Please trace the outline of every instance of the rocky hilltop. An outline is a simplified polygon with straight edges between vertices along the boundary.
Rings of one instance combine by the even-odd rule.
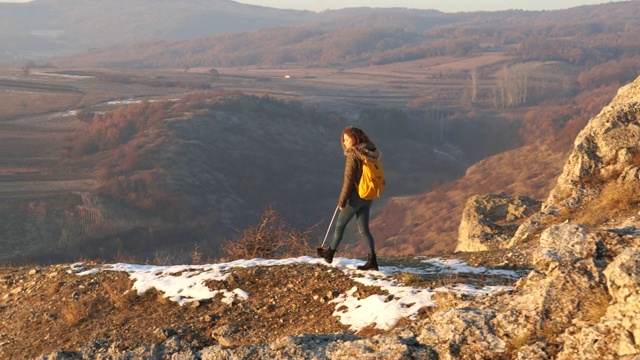
[[[225,317],[199,321],[220,322],[215,340],[199,332],[155,330],[156,338],[143,336],[142,331],[153,332],[154,325],[142,323],[127,329],[130,318],[121,318],[120,328],[131,332],[131,338],[121,332],[119,337],[129,340],[111,343],[106,339],[118,337],[105,333],[86,346],[38,356],[42,359],[97,358],[246,359],[271,358],[341,359],[346,358],[379,359],[639,359],[640,352],[640,219],[639,215],[640,153],[640,83],[639,79],[620,89],[614,100],[591,120],[575,141],[575,146],[554,189],[542,204],[520,198],[511,201],[503,196],[481,196],[468,204],[465,229],[479,228],[472,221],[489,221],[497,225],[477,239],[462,238],[468,249],[491,249],[477,253],[467,252],[453,255],[475,260],[480,265],[487,261],[499,259],[504,267],[531,268],[515,285],[513,291],[480,298],[462,297],[399,324],[390,330],[353,332],[319,319],[330,320],[326,302],[297,302],[294,318],[283,314],[261,318],[274,324],[239,323],[244,312],[219,312],[239,319],[237,324]],[[273,280],[270,287],[261,282],[263,292],[285,297],[287,293],[313,293],[318,286],[325,295],[333,283],[342,289],[349,287],[339,275],[324,272],[320,274],[306,268],[291,267],[276,269],[283,274],[243,273],[232,278],[241,288],[266,277]],[[38,276],[37,270],[22,270],[23,282],[14,270],[4,274],[5,295],[0,302],[0,313],[4,325],[20,302],[29,299],[31,288],[25,288],[29,275]],[[65,343],[63,337],[52,340],[40,333],[16,334],[3,328],[0,332],[0,351],[7,351],[21,335],[35,342]],[[160,310],[169,324],[180,324],[179,311],[173,306],[151,301],[152,294],[135,303],[140,313],[150,312],[150,305],[167,307]],[[47,291],[51,297],[66,288],[69,296],[82,295],[91,284],[87,283],[76,289],[65,284]],[[297,327],[285,332],[279,331],[282,321],[319,324],[314,328]],[[283,291],[277,285],[284,279],[297,282],[291,288],[305,291]],[[181,321],[208,316],[195,307]],[[56,328],[56,317],[52,315],[48,326],[51,331]],[[263,329],[263,337],[255,336],[252,327]],[[94,282],[108,284],[107,280],[97,276]],[[360,296],[365,298],[372,289],[365,289]],[[71,278],[62,281],[68,285],[76,281]],[[158,312],[151,319],[162,317]],[[109,349],[98,353],[96,348]]]

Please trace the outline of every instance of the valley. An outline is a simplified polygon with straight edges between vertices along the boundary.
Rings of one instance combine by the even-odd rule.
[[[47,24],[65,24],[44,41],[34,19],[22,25],[8,20],[16,35],[10,42],[14,48],[25,35],[25,55],[37,48],[57,48],[55,57],[20,58],[20,51],[5,53],[0,68],[0,209],[8,220],[0,224],[5,248],[0,263],[72,261],[79,258],[132,258],[139,262],[180,263],[197,247],[213,260],[221,256],[220,243],[242,237],[242,230],[259,222],[261,213],[272,207],[295,228],[311,230],[310,244],[320,238],[334,210],[344,161],[336,137],[347,124],[364,128],[382,150],[389,187],[374,205],[372,227],[381,255],[438,254],[455,250],[461,213],[467,198],[476,194],[502,192],[542,199],[555,182],[578,131],[608,103],[620,86],[635,78],[639,68],[634,1],[545,12],[445,13],[396,9],[358,9],[313,14],[242,6],[230,1],[218,1],[216,7],[185,4],[183,21],[168,29],[151,20],[164,19],[172,3],[148,7],[147,31],[133,33],[130,40],[118,40],[113,36],[137,25],[135,13],[128,12],[121,27],[109,19],[123,16],[117,2],[76,8],[92,20],[98,10],[102,15],[89,41],[86,20],[71,23],[66,2]],[[190,18],[200,24],[203,11],[222,17],[263,19],[265,28],[219,28],[208,25],[187,37],[183,31]],[[348,256],[361,256],[364,250],[354,228],[346,238]],[[42,8],[36,3],[6,7],[6,14],[25,14]],[[69,47],[83,50],[69,55]]]
[[[284,214],[296,227],[312,226],[327,217],[320,211],[331,208],[339,184],[342,159],[334,139],[345,125],[357,123],[361,110],[367,108],[403,108],[416,99],[429,99],[434,105],[426,111],[411,114],[412,122],[442,118],[456,109],[456,99],[446,94],[468,85],[463,76],[445,81],[438,77],[445,63],[450,62],[449,72],[460,64],[458,59],[444,58],[438,60],[418,61],[396,67],[386,66],[348,69],[291,67],[287,68],[219,68],[214,75],[208,67],[183,70],[38,69],[27,74],[13,69],[0,70],[0,89],[4,101],[0,119],[0,146],[2,150],[0,198],[0,209],[21,220],[4,223],[2,230],[13,250],[5,253],[2,261],[16,261],[20,259],[45,259],[44,254],[59,253],[64,246],[91,237],[104,238],[126,236],[119,233],[147,232],[158,223],[155,215],[144,214],[124,202],[104,199],[98,194],[105,181],[99,179],[99,164],[112,155],[70,156],[71,139],[89,128],[95,114],[105,114],[146,102],[174,103],[190,94],[225,91],[229,93],[237,92],[259,98],[267,97],[312,114],[322,114],[330,122],[317,124],[323,129],[321,142],[331,156],[327,170],[328,183],[308,185],[319,188],[316,202],[301,218],[295,206],[275,193],[256,203],[249,203],[251,215],[243,226],[251,224],[265,207],[272,203],[279,203]],[[466,154],[456,145],[433,137],[427,125],[415,127],[420,132],[387,138],[385,133],[376,134],[385,150],[389,178],[394,185],[375,207],[380,208],[389,198],[417,194],[429,189],[433,182],[443,182],[460,176],[471,163],[487,153]],[[475,66],[504,58],[483,56],[468,64]],[[218,232],[214,237],[231,236],[238,224],[227,224],[227,230]],[[495,152],[514,145],[506,140],[489,151]],[[82,217],[91,214],[90,218],[70,221],[70,217]],[[118,250],[128,253],[126,244]],[[219,154],[226,157],[235,151],[229,148],[229,154]],[[27,238],[11,239],[19,234]],[[196,244],[203,239],[189,241]],[[297,159],[305,163],[304,156]],[[279,156],[272,152],[268,157]],[[83,256],[81,251],[73,256]]]

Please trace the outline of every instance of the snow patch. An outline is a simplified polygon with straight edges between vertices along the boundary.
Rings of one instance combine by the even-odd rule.
[[[364,264],[362,260],[342,258],[335,258],[331,266],[322,259],[305,256],[300,258],[239,260],[227,263],[200,265],[157,266],[120,263],[104,265],[98,268],[88,269],[81,262],[71,265],[69,271],[80,276],[96,273],[100,271],[120,271],[128,273],[130,278],[134,281],[133,288],[139,295],[153,288],[163,293],[165,297],[181,305],[195,301],[215,298],[219,294],[223,295],[221,301],[227,304],[248,299],[251,295],[239,288],[231,290],[211,290],[205,285],[208,280],[221,281],[226,280],[231,269],[259,266],[280,266],[294,264],[312,264],[333,267],[341,270],[356,282],[366,286],[378,287],[389,295],[372,295],[361,300],[356,296],[357,286],[329,302],[335,305],[334,316],[339,317],[342,324],[349,326],[351,330],[357,331],[370,326],[384,330],[392,328],[402,318],[414,319],[421,308],[435,306],[432,296],[440,292],[449,292],[480,297],[514,289],[508,286],[487,286],[480,288],[465,284],[458,284],[434,289],[404,286],[391,277],[393,273],[401,271],[409,273],[428,274],[444,271],[449,272],[486,273],[517,278],[516,272],[503,270],[489,270],[470,266],[460,260],[435,258],[422,261],[429,266],[425,269],[388,267],[381,266],[379,271],[359,271],[356,266]]]

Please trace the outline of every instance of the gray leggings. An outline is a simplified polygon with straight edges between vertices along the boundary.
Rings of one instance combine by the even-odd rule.
[[[365,238],[367,248],[370,254],[375,254],[374,245],[374,241],[369,229],[369,218],[372,201],[369,201],[358,198],[352,198],[347,201],[347,204],[340,213],[337,220],[333,239],[330,246],[331,249],[336,250],[342,240],[346,226],[351,219],[356,216],[359,232]]]

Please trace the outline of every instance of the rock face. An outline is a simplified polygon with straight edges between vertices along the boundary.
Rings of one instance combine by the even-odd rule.
[[[563,211],[572,211],[593,201],[601,195],[607,184],[614,184],[621,189],[638,186],[640,180],[640,77],[632,83],[622,87],[609,105],[602,109],[600,113],[591,119],[587,125],[579,134],[574,143],[574,148],[567,161],[555,187],[541,207],[541,211],[533,216],[522,224],[511,241],[511,246],[523,242],[533,233],[540,230],[540,226],[553,221],[553,216]]]
[[[551,226],[541,234],[540,246],[534,254],[534,269],[527,277],[520,280],[514,293],[488,299],[459,304],[455,309],[439,311],[431,319],[420,325],[422,332],[416,337],[420,342],[432,346],[442,359],[499,358],[503,356],[520,359],[618,359],[640,355],[639,323],[640,265],[640,232],[636,218],[636,226],[622,229],[590,229],[578,224],[564,223]]]
[[[497,249],[507,247],[510,240],[518,228],[518,221],[530,216],[540,208],[540,202],[530,198],[522,196],[510,197],[503,194],[474,195],[467,201],[459,227],[458,244],[455,251],[481,251]]]
[[[511,294],[465,305],[447,313],[436,313],[431,324],[425,324],[418,340],[434,347],[441,359],[507,357],[519,359],[636,359],[640,357],[640,297],[640,220],[636,217],[621,219],[611,218],[606,228],[590,228],[580,224],[559,221],[556,215],[601,200],[607,187],[637,189],[640,184],[640,77],[633,83],[621,88],[613,101],[590,121],[576,139],[574,148],[555,187],[539,211],[528,218],[513,235],[512,228],[496,226],[496,221],[504,221],[504,212],[491,212],[500,205],[515,200],[487,195],[473,197],[468,201],[460,227],[458,251],[484,250],[503,246],[511,234],[508,247],[517,246],[534,233],[541,234],[533,256],[534,271],[518,282],[517,291]]]
[[[575,147],[567,162],[555,188],[551,192],[542,209],[547,210],[554,206],[567,207],[574,207],[592,199],[598,195],[601,188],[598,184],[611,181],[626,182],[638,180],[638,164],[636,160],[640,151],[640,92],[635,98],[629,95],[630,91],[640,90],[640,81],[636,82],[620,90],[617,96],[609,106],[605,108],[595,117],[589,123],[580,133],[575,141]],[[622,99],[628,99],[632,101],[627,103],[621,103]]]

